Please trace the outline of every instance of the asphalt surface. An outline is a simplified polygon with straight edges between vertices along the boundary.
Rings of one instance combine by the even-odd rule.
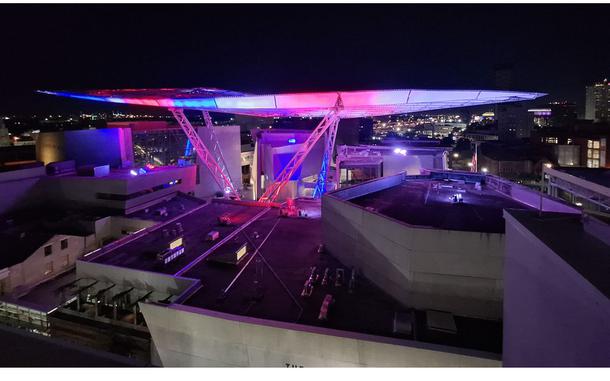
[[[204,253],[219,241],[205,241],[207,233],[212,230],[217,230],[220,234],[219,240],[230,234],[263,210],[264,208],[216,202],[212,202],[198,210],[180,218],[173,222],[141,237],[116,248],[92,260],[93,262],[140,270],[170,274],[174,274],[189,264]],[[183,255],[166,265],[159,265],[156,260],[156,255],[168,247],[169,243],[179,236],[183,237],[185,251]],[[218,217],[226,213],[231,214],[234,224],[230,226],[221,226],[218,221]],[[177,223],[181,223],[184,233],[178,234]],[[169,237],[164,236],[163,229],[168,229]],[[172,230],[176,230],[177,236],[173,235]]]
[[[475,189],[473,184],[459,184],[455,182],[433,181],[420,181],[410,180],[399,185],[352,199],[350,202],[377,212],[411,225],[432,227],[440,229],[497,233],[505,233],[505,227],[502,211],[507,208],[532,210],[531,208],[492,190],[484,189],[480,191]],[[461,194],[463,198],[463,203],[453,203],[450,197],[457,193]]]

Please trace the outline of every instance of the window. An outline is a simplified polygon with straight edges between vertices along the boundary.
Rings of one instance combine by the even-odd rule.
[[[61,249],[64,250],[68,248],[68,239],[63,239],[60,241]]]
[[[69,255],[65,255],[64,260],[63,266],[66,267],[68,267],[70,263],[69,258],[70,260]]]
[[[600,140],[587,140],[587,168],[600,168]]]
[[[53,253],[52,246],[53,245],[48,245],[44,247],[44,255],[47,256],[51,255]]]

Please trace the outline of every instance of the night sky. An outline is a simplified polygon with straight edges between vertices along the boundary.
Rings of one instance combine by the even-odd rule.
[[[610,5],[209,5],[109,5],[0,5],[0,42],[0,112],[28,112],[90,109],[90,104],[33,94],[35,89],[64,89],[208,86],[255,93],[318,90],[404,88],[456,89],[494,88],[493,69],[496,64],[514,64],[514,89],[548,92],[547,100],[570,100],[582,107],[586,85],[610,75]]]

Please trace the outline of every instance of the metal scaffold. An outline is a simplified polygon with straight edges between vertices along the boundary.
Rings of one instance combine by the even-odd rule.
[[[171,108],[169,109],[193,146],[197,155],[201,161],[209,170],[214,180],[224,192],[226,196],[236,199],[240,199],[239,195],[230,178],[227,166],[218,143],[208,111],[203,111],[206,137],[210,143],[210,148],[206,147],[201,138],[186,116],[183,109],[179,108]]]

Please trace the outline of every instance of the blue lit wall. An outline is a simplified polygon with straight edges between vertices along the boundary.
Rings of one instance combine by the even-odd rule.
[[[75,160],[77,166],[90,165],[103,165],[108,164],[114,168],[120,167],[124,164],[129,164],[128,161],[133,160],[133,148],[131,144],[131,129],[113,128],[106,129],[84,130],[42,133],[38,137],[36,150],[37,159],[47,164],[54,161]]]

